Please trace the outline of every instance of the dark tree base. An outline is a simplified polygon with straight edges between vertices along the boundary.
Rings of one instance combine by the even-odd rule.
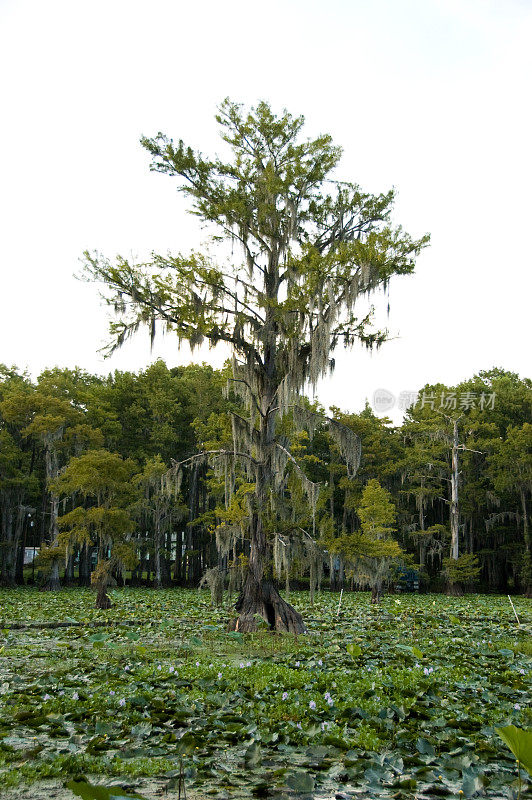
[[[50,578],[40,587],[40,591],[57,591],[61,589],[61,583],[59,579],[55,578]]]
[[[255,615],[262,617],[268,624],[271,630],[301,634],[306,632],[302,616],[282,598],[276,589],[270,583],[256,584],[247,582],[235,605],[235,609],[238,613],[238,617],[230,621],[228,629],[241,632],[253,632],[257,630],[257,623],[255,619]]]
[[[106,592],[106,587],[99,587],[97,591],[96,608],[106,610],[112,608],[112,603],[109,597]]]
[[[158,582],[154,579],[151,583],[152,588],[157,589],[164,589],[171,588],[173,585],[172,581],[168,579],[164,579],[159,582]]]
[[[371,603],[373,604],[377,604],[380,602],[381,598],[381,590],[373,588],[371,594]]]
[[[459,584],[454,583],[456,584],[450,584],[447,589],[447,593],[449,596],[453,596],[458,597],[463,596],[464,592],[462,586]]]

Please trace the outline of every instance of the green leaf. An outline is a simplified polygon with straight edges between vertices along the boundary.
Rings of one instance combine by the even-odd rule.
[[[179,741],[177,748],[178,753],[182,755],[186,755],[190,754],[194,752],[195,748],[199,746],[200,742],[193,734],[189,733],[185,733]]]
[[[108,635],[104,633],[94,633],[96,634],[92,634],[88,637],[90,642],[95,643],[104,642],[108,639]]]
[[[479,792],[482,791],[483,785],[481,780],[478,775],[471,773],[464,773],[462,788],[463,793],[466,798],[472,797]]]
[[[416,745],[418,752],[424,755],[428,755],[432,756],[436,754],[433,746],[427,739],[423,738],[418,738]]]
[[[303,772],[291,772],[286,779],[286,784],[295,791],[303,793],[313,792],[314,787],[314,779],[310,774]]]
[[[72,780],[66,784],[66,788],[70,789],[74,795],[82,798],[82,800],[145,800],[141,794],[127,792],[120,787],[113,787],[109,788],[104,786],[93,785],[85,781]]]
[[[259,765],[261,761],[261,748],[259,742],[253,742],[247,749],[244,756],[246,767],[253,769]]]
[[[358,644],[354,643],[349,643],[346,648],[347,651],[352,658],[355,658],[361,655],[362,655],[362,650],[360,646]]]
[[[520,729],[513,725],[494,729],[512,752],[520,764],[532,775],[532,730]]]
[[[413,655],[413,649],[411,646],[402,644],[398,643],[400,644],[396,644],[396,649],[400,651],[402,653]]]

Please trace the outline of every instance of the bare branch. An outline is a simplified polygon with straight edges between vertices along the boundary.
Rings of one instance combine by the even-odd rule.
[[[255,394],[252,389],[249,383],[245,379],[239,378],[229,377],[228,380],[234,382],[239,382],[244,384],[248,389],[251,397],[254,403],[256,408],[261,416],[265,418],[266,416],[262,411],[257,401]]]
[[[176,470],[186,464],[198,460],[203,460],[209,456],[217,455],[221,455],[239,458],[245,458],[256,466],[259,464],[253,457],[246,453],[230,450],[220,449],[216,450],[205,451],[198,453],[179,462],[172,459],[173,466],[171,471]]]
[[[287,457],[294,465],[300,475],[302,475],[307,482],[314,487],[319,488],[322,484],[311,481],[305,474],[301,468],[292,454],[282,445],[278,441],[274,442],[275,446],[285,453]]]

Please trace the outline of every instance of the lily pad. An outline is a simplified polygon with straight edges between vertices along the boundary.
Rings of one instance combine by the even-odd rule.
[[[142,795],[135,793],[131,793],[130,791],[117,786],[108,787],[99,785],[93,785],[86,781],[79,781],[73,780],[66,783],[66,788],[70,789],[75,795],[83,800],[146,800]]]

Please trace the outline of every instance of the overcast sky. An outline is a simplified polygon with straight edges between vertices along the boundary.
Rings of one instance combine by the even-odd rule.
[[[420,257],[415,275],[391,282],[388,326],[394,338],[372,356],[360,348],[337,354],[337,371],[319,387],[319,400],[356,412],[381,387],[397,395],[437,380],[451,384],[496,365],[530,377],[531,213],[532,160],[531,154],[532,3],[528,0],[312,0],[198,2],[115,0],[0,0],[0,71],[3,76],[0,135],[1,291],[0,362],[26,367],[36,376],[44,367],[77,365],[101,375],[115,369],[139,370],[161,355],[170,366],[192,360],[170,337],[151,347],[143,334],[105,362],[97,352],[106,340],[107,316],[94,287],[75,279],[83,249],[142,257],[153,251],[185,251],[203,242],[196,219],[189,215],[172,179],[149,172],[149,156],[139,145],[139,137],[162,131],[210,154],[220,149],[214,116],[217,104],[226,96],[250,105],[260,99],[306,117],[308,136],[328,131],[345,150],[338,175],[376,193],[395,185],[398,191],[395,217],[414,237],[430,231],[432,246]],[[220,365],[226,353],[205,352],[193,358]],[[383,320],[388,298],[375,298]]]

